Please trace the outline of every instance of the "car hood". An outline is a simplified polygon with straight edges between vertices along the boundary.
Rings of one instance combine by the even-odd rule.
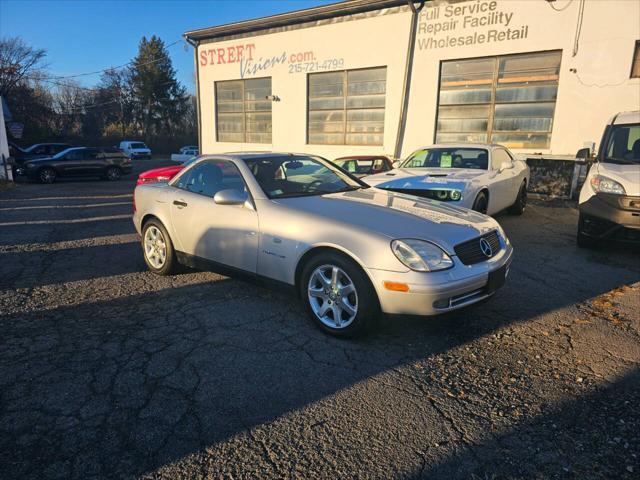
[[[597,165],[597,169],[596,173],[610,178],[620,183],[625,189],[627,195],[634,196],[640,196],[640,164],[619,164],[615,163],[599,162]]]
[[[329,229],[332,222],[338,222],[385,236],[390,239],[415,238],[427,240],[437,244],[450,254],[454,254],[454,246],[460,243],[477,237],[489,231],[499,228],[497,222],[492,218],[467,209],[452,206],[439,202],[410,195],[396,193],[374,188],[369,188],[349,192],[330,194],[319,196],[292,198],[276,200],[279,204],[300,211],[306,215],[313,215],[318,221],[325,220]]]
[[[467,169],[435,168],[419,168],[415,169],[402,168],[392,170],[388,172],[365,177],[363,181],[368,184],[379,188],[406,189],[431,189],[445,186],[449,188],[463,188],[474,180],[487,172],[483,170]]]
[[[158,168],[150,170],[143,172],[139,175],[139,178],[154,178],[158,177],[163,176],[173,177],[175,175],[185,167],[181,165],[179,166],[171,166]]]

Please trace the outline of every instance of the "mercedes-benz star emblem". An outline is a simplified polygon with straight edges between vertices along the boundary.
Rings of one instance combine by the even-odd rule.
[[[484,238],[480,239],[480,247],[482,252],[487,258],[491,257],[493,253],[492,248],[489,242]]]

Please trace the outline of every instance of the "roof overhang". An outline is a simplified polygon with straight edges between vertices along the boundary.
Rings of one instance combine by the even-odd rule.
[[[184,34],[184,38],[192,44],[196,44],[203,40],[240,34],[316,21],[343,16],[358,14],[382,9],[408,5],[408,0],[349,0],[306,9],[260,18],[189,31]],[[422,3],[418,0],[412,0],[416,3]]]

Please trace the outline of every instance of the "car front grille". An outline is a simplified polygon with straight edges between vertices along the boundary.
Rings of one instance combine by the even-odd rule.
[[[435,200],[444,201],[450,200],[448,196],[443,197],[439,197],[438,193],[443,192],[448,193],[448,190],[420,189],[414,189],[386,188],[382,188],[385,190],[403,194],[411,195],[423,198],[431,199]]]
[[[487,260],[498,254],[502,248],[500,242],[498,235],[496,231],[492,231],[492,232],[460,244],[454,247],[454,251],[462,263],[466,265],[473,265]],[[489,255],[482,248],[481,242],[484,238],[491,248],[491,251]]]

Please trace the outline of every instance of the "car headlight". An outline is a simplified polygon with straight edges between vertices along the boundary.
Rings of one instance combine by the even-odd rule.
[[[591,185],[595,193],[606,193],[623,195],[627,194],[624,188],[619,182],[604,176],[596,175],[591,178]]]
[[[446,252],[436,245],[426,241],[414,239],[400,239],[392,241],[391,246],[392,250],[395,255],[404,265],[413,270],[424,272],[432,272],[447,269],[453,266],[453,262]]]
[[[503,229],[499,224],[496,224],[496,228],[498,232],[498,234],[503,240],[505,245],[510,245],[510,242]]]

